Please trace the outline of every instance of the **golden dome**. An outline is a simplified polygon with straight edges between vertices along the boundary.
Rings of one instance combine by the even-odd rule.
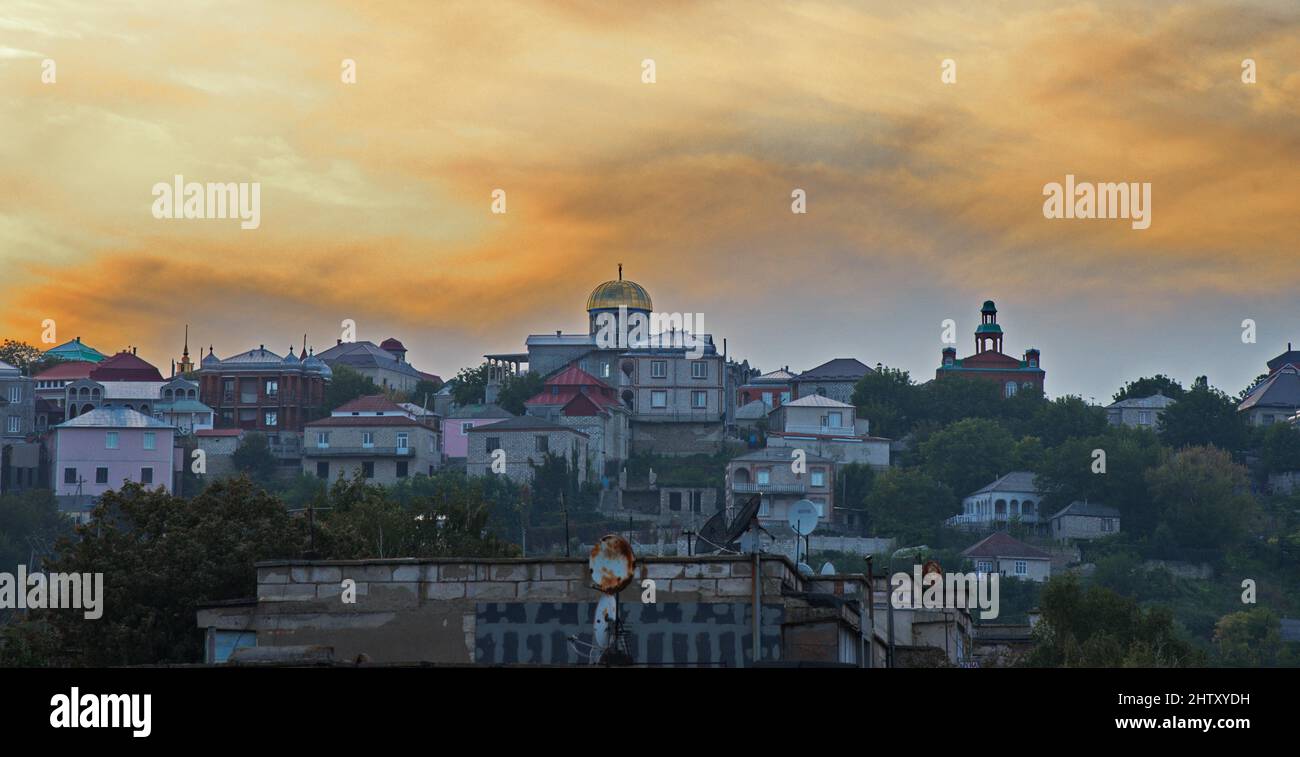
[[[642,286],[633,281],[621,279],[603,282],[593,290],[587,301],[587,310],[608,309],[616,309],[624,305],[630,310],[638,310],[651,311],[653,308],[650,296]]]

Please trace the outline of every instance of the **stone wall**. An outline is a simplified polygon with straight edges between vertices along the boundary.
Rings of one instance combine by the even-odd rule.
[[[371,662],[503,663],[585,663],[566,641],[568,636],[590,637],[595,602],[602,596],[592,588],[585,558],[520,558],[484,560],[403,559],[323,562],[285,561],[258,563],[258,599],[248,626],[256,632],[258,646],[328,645],[334,648],[336,660],[363,656]],[[634,659],[645,663],[742,665],[749,659],[749,614],[752,607],[752,557],[743,555],[639,559],[633,583],[618,596],[635,643]],[[785,593],[813,590],[859,598],[864,584],[860,576],[818,577],[815,582],[801,578],[787,558],[764,555],[761,583],[764,604],[762,644],[765,661],[781,659],[783,619],[800,603]],[[858,613],[838,610],[830,620],[857,634]],[[343,602],[344,581],[355,582],[355,603]],[[654,581],[654,604],[648,602],[643,580]],[[545,620],[531,633],[528,618]]]

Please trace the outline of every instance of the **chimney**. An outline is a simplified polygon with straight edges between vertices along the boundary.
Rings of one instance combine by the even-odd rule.
[[[338,338],[335,346],[343,344],[341,338]]]

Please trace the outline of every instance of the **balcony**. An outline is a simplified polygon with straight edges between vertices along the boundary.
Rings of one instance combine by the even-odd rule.
[[[402,458],[413,457],[415,447],[404,447],[356,446],[345,447],[331,445],[326,447],[314,446],[304,446],[302,452],[303,456],[311,458],[336,457],[353,457],[357,458],[374,457],[398,457]]]
[[[808,486],[804,483],[782,484],[740,483],[732,483],[731,488],[732,492],[738,494],[806,494]]]
[[[848,437],[856,437],[857,433],[854,427],[815,425],[787,424],[784,429],[784,433],[789,434],[801,434],[835,436]]]

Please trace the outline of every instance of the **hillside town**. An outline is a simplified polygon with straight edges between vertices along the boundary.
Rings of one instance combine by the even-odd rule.
[[[264,334],[229,356],[193,343],[185,323],[175,357],[151,362],[134,347],[91,346],[79,337],[46,348],[6,339],[0,361],[0,543],[5,562],[64,568],[157,560],[148,570],[175,573],[177,554],[141,540],[160,517],[224,565],[212,579],[178,574],[160,595],[175,619],[126,646],[98,629],[30,612],[3,616],[0,659],[31,661],[71,648],[83,650],[71,664],[228,663],[307,654],[390,663],[579,664],[598,592],[585,575],[588,558],[613,534],[636,555],[618,620],[628,664],[717,665],[812,662],[868,667],[1300,665],[1300,507],[1300,353],[1288,344],[1236,398],[1199,379],[1189,388],[1165,376],[1116,377],[1116,396],[1104,406],[1070,396],[1048,398],[1047,358],[1030,344],[1013,348],[993,300],[981,303],[971,353],[943,343],[932,377],[911,377],[880,355],[829,355],[819,365],[758,369],[720,339],[655,311],[650,292],[622,274],[615,278],[595,285],[585,304],[587,331],[520,334],[520,352],[491,354],[446,379],[425,370],[434,356],[411,356],[400,337],[316,344],[309,335]],[[997,610],[899,601],[892,575],[923,571],[999,578]],[[1123,619],[1090,630],[1071,628],[1068,608],[1111,603]]]

